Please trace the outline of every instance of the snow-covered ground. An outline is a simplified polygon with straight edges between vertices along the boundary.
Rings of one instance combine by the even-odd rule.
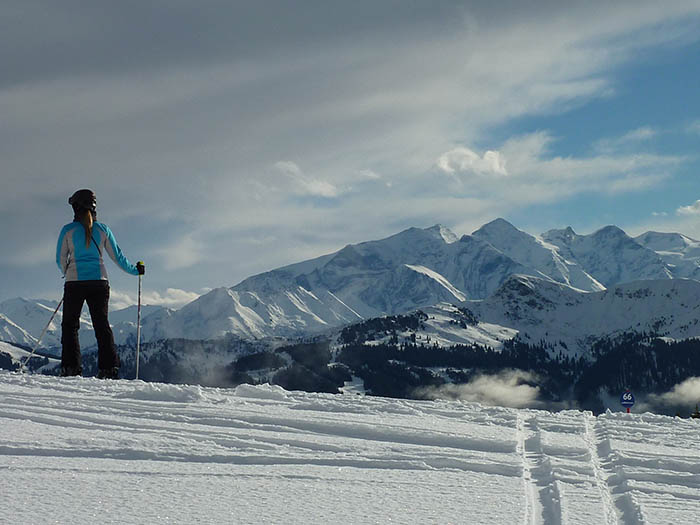
[[[266,386],[242,386],[230,390],[139,382],[21,375],[0,371],[0,523],[463,523],[531,524],[697,523],[700,509],[700,422],[646,414],[607,413],[600,416],[574,411],[557,413],[499,408],[456,402],[423,402],[348,395],[307,394]]]

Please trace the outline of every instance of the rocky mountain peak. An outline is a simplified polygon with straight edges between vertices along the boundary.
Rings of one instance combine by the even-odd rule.
[[[498,218],[484,225],[471,235],[485,237],[487,236],[500,235],[526,234],[517,228],[509,222],[502,218]]]
[[[445,241],[446,243],[451,244],[459,240],[457,236],[448,228],[440,224],[435,225],[425,230],[435,235]]]
[[[541,238],[546,241],[556,245],[568,245],[576,241],[580,236],[575,232],[571,226],[568,226],[564,229],[553,229],[541,234]]]

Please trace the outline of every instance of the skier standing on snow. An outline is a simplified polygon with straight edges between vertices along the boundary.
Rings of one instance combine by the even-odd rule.
[[[74,212],[74,220],[62,228],[57,244],[56,261],[65,279],[63,303],[61,376],[82,375],[80,344],[78,336],[80,316],[84,302],[87,302],[98,346],[98,377],[117,379],[120,363],[115,347],[113,335],[108,319],[109,284],[102,254],[106,251],[116,264],[129,274],[136,275],[145,274],[145,265],[139,261],[135,266],[124,256],[108,226],[96,221],[96,195],[92,190],[82,189],[74,193],[68,201]]]

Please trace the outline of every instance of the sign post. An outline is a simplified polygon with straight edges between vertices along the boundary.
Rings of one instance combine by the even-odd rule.
[[[626,408],[626,412],[629,413],[631,408],[635,403],[635,398],[631,391],[628,388],[621,396],[620,401],[621,405]]]

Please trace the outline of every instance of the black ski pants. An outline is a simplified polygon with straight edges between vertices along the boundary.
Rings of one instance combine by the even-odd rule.
[[[90,281],[70,281],[65,283],[62,326],[62,367],[81,370],[81,355],[79,339],[79,320],[84,302],[87,302],[98,346],[98,369],[103,370],[110,370],[120,365],[119,358],[115,348],[113,333],[108,320],[108,308],[110,289],[107,280],[92,280]]]

